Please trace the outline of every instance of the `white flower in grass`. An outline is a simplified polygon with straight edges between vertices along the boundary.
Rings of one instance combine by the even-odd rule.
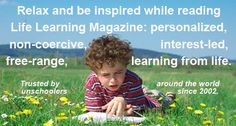
[[[69,102],[68,105],[69,106],[74,106],[76,104],[74,103]]]
[[[4,102],[8,102],[9,100],[7,96],[8,95],[4,95],[0,98],[3,99]]]
[[[1,114],[1,116],[3,119],[7,118],[7,114],[3,113],[5,114]]]
[[[8,122],[4,122],[2,125],[4,126],[8,124]]]
[[[10,100],[8,98],[4,98],[3,101],[8,102]]]

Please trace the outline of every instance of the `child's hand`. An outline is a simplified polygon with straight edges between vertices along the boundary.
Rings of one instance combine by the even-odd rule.
[[[115,116],[123,116],[126,108],[126,102],[124,98],[119,96],[117,97],[116,97],[110,101],[110,102],[103,106],[102,105],[102,109],[103,109],[105,110],[106,108],[106,112],[110,118],[112,116],[115,114],[117,115]],[[130,110],[130,107],[129,108]]]
[[[133,109],[131,104],[129,104],[127,105],[126,106],[125,110],[126,114],[127,115],[133,115]]]

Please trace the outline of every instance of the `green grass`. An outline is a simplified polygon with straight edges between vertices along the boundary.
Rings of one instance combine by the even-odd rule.
[[[0,114],[7,114],[8,117],[0,119],[0,126],[7,122],[9,126],[13,125],[34,126],[42,125],[50,119],[54,120],[54,125],[66,125],[64,126],[73,125],[85,125],[85,122],[83,122],[76,120],[71,120],[71,116],[80,114],[84,112],[84,104],[75,105],[84,101],[84,82],[89,72],[88,68],[82,65],[76,67],[52,69],[48,68],[46,69],[31,67],[5,67],[7,66],[0,67]],[[155,111],[148,110],[143,114],[147,118],[141,125],[174,125],[183,126],[187,125],[202,126],[204,121],[210,120],[214,126],[231,126],[236,125],[236,91],[235,93],[236,85],[236,71],[235,66],[224,68],[198,68],[184,67],[176,69],[172,69],[164,67],[132,67],[129,68],[137,73],[143,80],[143,84],[152,89],[157,89],[163,92],[171,91],[176,92],[182,88],[189,89],[200,89],[200,87],[163,87],[165,86],[158,87],[156,86],[157,82],[165,81],[169,82],[176,81],[191,81],[195,82],[206,81],[220,80],[220,86],[216,87],[218,94],[215,95],[211,94],[177,94],[178,100],[175,104],[177,107],[168,109],[165,114]],[[55,81],[60,82],[58,89],[61,90],[67,90],[67,94],[63,95],[33,95],[31,99],[26,99],[24,95],[20,94],[22,89],[37,89],[39,88],[25,87],[21,86],[21,80],[32,81]],[[103,124],[88,123],[87,125],[132,125],[124,122],[107,122]],[[16,112],[23,111],[25,109],[30,109],[33,113],[16,115]],[[55,121],[55,117],[68,117],[66,120]],[[204,113],[200,115],[194,114],[194,110],[200,110]],[[64,101],[60,101],[60,97],[67,97],[69,101]],[[206,107],[200,107],[200,103],[206,104]],[[193,110],[188,110],[186,106],[191,106]],[[34,100],[39,101],[39,104],[33,104]],[[15,115],[15,118],[11,119],[10,114]],[[219,112],[219,110],[225,113],[222,116]],[[218,121],[217,118],[221,118],[225,121]],[[44,88],[45,89],[54,89],[50,87]],[[59,116],[60,113],[64,113],[64,115]]]

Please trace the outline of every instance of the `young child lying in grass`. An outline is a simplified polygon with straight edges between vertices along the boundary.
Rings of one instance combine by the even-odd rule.
[[[116,37],[111,35],[106,35],[93,40],[90,44],[86,52],[85,63],[91,68],[92,72],[88,77],[86,82],[85,101],[86,107],[88,111],[99,112],[105,111],[110,116],[115,115],[119,116],[128,115],[132,115],[134,110],[141,111],[147,108],[151,108],[152,109],[157,108],[161,108],[162,105],[152,98],[144,93],[142,87],[142,79],[138,75],[131,71],[127,69],[127,65],[128,65],[132,55],[132,50],[128,42],[123,41]],[[168,107],[169,103],[174,99],[168,97],[165,103],[168,103],[163,107]]]

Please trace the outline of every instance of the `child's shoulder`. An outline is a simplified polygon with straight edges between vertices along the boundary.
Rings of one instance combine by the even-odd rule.
[[[98,88],[101,88],[102,86],[100,82],[96,76],[95,77],[95,73],[91,72],[87,78],[85,84],[86,88],[89,89],[94,90]]]
[[[125,80],[129,81],[127,80],[131,81],[130,80],[134,82],[138,82],[136,81],[141,82],[142,82],[142,80],[136,73],[132,71],[127,69]]]

